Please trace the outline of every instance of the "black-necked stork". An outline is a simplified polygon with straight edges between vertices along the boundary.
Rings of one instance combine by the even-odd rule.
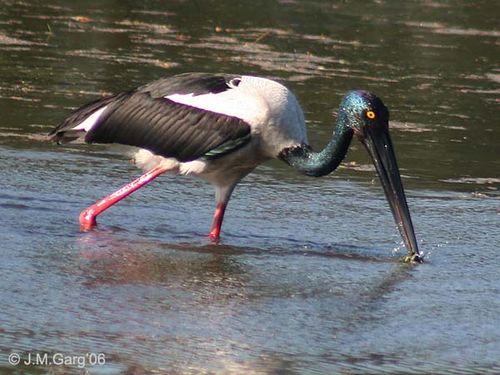
[[[85,231],[95,226],[97,216],[119,201],[165,172],[200,176],[215,186],[216,206],[212,227],[209,235],[211,239],[218,240],[226,206],[237,183],[261,163],[272,158],[278,158],[308,176],[323,176],[335,170],[344,158],[353,136],[357,137],[367,149],[374,163],[398,227],[412,260],[421,260],[408,207],[388,129],[389,111],[380,99],[367,91],[350,91],[344,96],[339,109],[335,129],[331,140],[321,152],[313,152],[308,144],[303,111],[292,92],[281,84],[269,79],[242,75],[195,73],[186,73],[158,80],[133,90],[102,98],[79,108],[49,134],[51,139],[61,143],[83,138],[88,143],[116,143],[139,147],[134,158],[136,164],[148,172],[84,210],[79,217],[81,226]]]

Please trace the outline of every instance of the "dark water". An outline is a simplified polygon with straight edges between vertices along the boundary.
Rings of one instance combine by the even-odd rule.
[[[24,2],[0,1],[0,373],[90,372],[94,374],[191,373],[457,373],[500,373],[500,290],[498,253],[500,241],[500,130],[498,119],[500,92],[498,5],[496,1],[413,1],[333,2],[319,1],[145,1],[65,1]],[[188,71],[217,71],[256,74],[280,79],[296,92],[306,112],[311,143],[321,147],[331,134],[332,115],[345,91],[358,87],[379,93],[391,110],[393,136],[421,249],[426,253],[426,264],[411,267],[398,261],[405,252],[380,187],[363,149],[355,144],[341,170],[322,179],[303,178],[278,161],[263,165],[241,183],[231,202],[220,246],[211,245],[206,238],[213,209],[213,191],[206,183],[188,178],[163,177],[102,216],[98,230],[82,234],[77,226],[78,211],[139,174],[116,149],[99,146],[57,146],[39,141],[32,135],[47,132],[74,108],[105,93],[127,89],[162,76]],[[56,361],[71,355],[87,360],[59,366],[9,365],[8,356],[18,352],[23,360],[38,353]],[[106,364],[91,366],[102,355]]]

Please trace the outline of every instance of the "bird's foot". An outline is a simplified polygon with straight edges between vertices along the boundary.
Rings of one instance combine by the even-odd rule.
[[[211,242],[215,244],[218,244],[220,241],[220,233],[217,231],[213,230],[209,233],[208,237]]]
[[[422,263],[424,262],[423,257],[423,255],[418,253],[411,253],[409,254],[403,258],[403,262],[406,263]]]
[[[93,229],[97,224],[96,219],[97,215],[95,213],[93,208],[89,207],[81,212],[79,216],[79,221],[81,230],[84,231],[88,231]]]

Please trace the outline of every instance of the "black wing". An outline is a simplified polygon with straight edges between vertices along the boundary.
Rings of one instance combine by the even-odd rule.
[[[216,76],[202,73],[200,74],[184,74],[156,81],[132,91],[101,99],[86,105],[75,112],[48,135],[58,142],[74,139],[82,135],[87,143],[117,143],[144,148],[164,157],[173,157],[181,161],[194,160],[205,155],[213,157],[219,156],[242,146],[250,139],[250,125],[238,118],[204,110],[175,102],[164,97],[175,93],[200,95],[207,93],[217,93],[230,89],[228,81],[236,76]],[[76,132],[72,129],[104,106],[108,106],[99,117],[99,122],[86,133],[82,130]]]
[[[185,73],[157,80],[138,88],[137,92],[148,92],[154,98],[158,98],[176,94],[188,94],[199,95],[212,93],[213,94],[219,93],[227,90],[231,88],[232,82],[236,82],[240,77],[235,75],[223,74],[197,73]]]

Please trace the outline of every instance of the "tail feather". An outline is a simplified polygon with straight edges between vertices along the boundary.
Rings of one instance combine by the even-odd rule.
[[[59,143],[64,143],[71,142],[84,137],[88,129],[79,126],[92,115],[108,106],[121,102],[125,98],[130,96],[130,92],[127,92],[98,99],[79,108],[71,114],[61,123],[57,126],[48,134],[49,140]],[[104,119],[107,116],[99,116]]]

